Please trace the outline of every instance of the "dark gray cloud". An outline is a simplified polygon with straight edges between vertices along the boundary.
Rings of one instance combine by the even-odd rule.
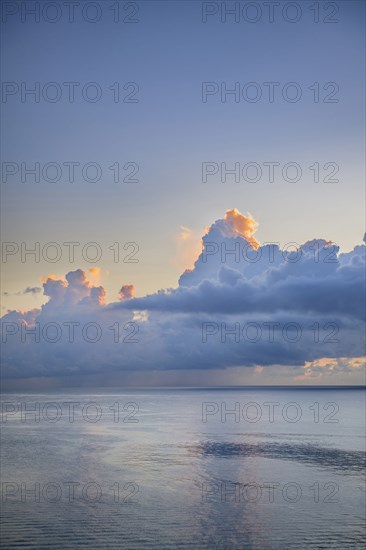
[[[31,294],[35,295],[40,293],[42,292],[42,288],[40,287],[29,287],[29,286],[24,289],[24,290],[14,293],[14,295],[20,296],[22,295]],[[10,296],[13,294],[12,293],[5,291],[1,293],[3,294],[2,295],[6,296]]]

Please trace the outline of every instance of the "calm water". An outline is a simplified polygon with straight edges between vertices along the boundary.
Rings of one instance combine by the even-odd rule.
[[[42,548],[211,549],[365,548],[365,479],[364,475],[365,427],[365,393],[361,390],[302,390],[286,389],[218,390],[164,390],[114,392],[107,390],[95,393],[65,392],[34,394],[7,394],[3,396],[3,410],[9,410],[6,422],[2,421],[2,543],[4,548]]]

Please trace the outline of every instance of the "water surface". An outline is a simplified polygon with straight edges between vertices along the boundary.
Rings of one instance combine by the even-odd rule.
[[[161,550],[176,548],[209,549],[364,548],[365,540],[365,392],[361,390],[329,389],[265,389],[177,389],[81,392],[73,391],[32,394],[9,393],[3,395],[3,411],[9,410],[6,421],[4,411],[2,421],[2,536],[4,548],[111,548]]]

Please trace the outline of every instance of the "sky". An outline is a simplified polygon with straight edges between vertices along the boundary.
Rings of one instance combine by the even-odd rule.
[[[362,1],[316,2],[280,2],[273,7],[273,22],[266,2],[232,2],[164,1],[115,2],[105,1],[75,4],[73,23],[65,2],[41,3],[39,22],[27,10],[35,2],[2,2],[2,296],[2,314],[7,323],[31,323],[79,318],[104,325],[106,315],[117,316],[115,322],[136,322],[143,337],[140,344],[106,355],[102,337],[92,368],[81,359],[89,342],[77,342],[53,358],[57,343],[27,341],[19,347],[20,330],[5,343],[5,377],[13,380],[34,379],[34,384],[100,383],[99,376],[123,383],[193,384],[284,383],[363,383],[364,377],[359,358],[364,355],[362,333],[362,245],[365,228],[364,204],[365,146],[364,76],[365,6]],[[313,324],[335,323],[343,334],[340,345],[311,346],[305,336],[292,345],[283,338],[274,352],[263,342],[221,342],[221,323],[273,322],[298,322],[313,339]],[[231,262],[221,258],[221,242],[233,247],[277,242],[280,259],[260,260],[261,269],[247,271],[249,261]],[[209,310],[214,297],[208,284],[224,293],[218,302],[227,300],[226,290],[235,289],[232,308]],[[190,287],[202,290],[201,310],[191,309]],[[288,246],[303,251],[300,260],[292,263],[285,254]],[[326,258],[333,253],[328,242],[335,243],[336,262],[316,261],[315,251]],[[206,322],[219,331],[203,342],[202,323]],[[247,292],[257,300],[234,310]],[[203,237],[215,253],[201,257]],[[320,310],[302,299],[317,296]],[[39,246],[39,258],[23,252]],[[39,162],[39,178],[26,171],[36,167]],[[259,308],[262,294],[266,296],[268,308]],[[272,300],[272,285],[276,291],[283,301]],[[308,280],[317,284],[317,291],[304,284]],[[313,240],[313,249],[299,247]],[[69,243],[77,243],[71,258]],[[197,263],[191,275],[181,275]],[[234,7],[237,14],[224,13]],[[37,94],[24,93],[33,88]]]

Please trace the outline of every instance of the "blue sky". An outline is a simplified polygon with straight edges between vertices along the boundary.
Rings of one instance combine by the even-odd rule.
[[[102,19],[94,24],[84,21],[76,8],[74,23],[68,23],[65,8],[58,23],[34,23],[29,15],[23,24],[18,12],[3,23],[3,81],[32,84],[80,82],[74,103],[68,103],[65,86],[59,103],[21,101],[19,93],[2,102],[3,127],[2,162],[33,163],[96,162],[104,169],[100,182],[90,183],[77,176],[74,183],[66,182],[66,169],[58,183],[19,181],[19,174],[2,183],[3,241],[28,244],[71,241],[100,243],[104,255],[98,265],[109,303],[115,301],[122,284],[134,284],[137,297],[176,285],[184,268],[192,266],[205,227],[224,217],[226,211],[235,208],[244,213],[249,211],[260,224],[255,237],[261,242],[302,243],[314,238],[332,240],[346,252],[362,242],[364,231],[364,2],[339,1],[338,23],[321,22],[331,11],[320,1],[320,23],[314,23],[309,1],[297,1],[303,13],[298,23],[288,23],[278,11],[272,24],[265,14],[258,23],[220,21],[220,12],[202,23],[202,1],[138,1],[137,23],[112,23],[111,1],[100,2]],[[61,277],[71,270],[95,267],[81,258],[71,265],[65,254],[57,263],[27,261],[22,263],[18,254],[3,264],[3,314],[9,309],[32,309],[47,301],[42,293],[21,295],[25,287],[40,287],[40,279],[51,273]],[[279,175],[272,184],[264,177],[257,183],[227,181],[222,184],[218,176],[202,183],[202,162],[236,164],[276,162],[282,166],[291,161],[300,164],[303,176],[298,183],[285,182]],[[264,95],[257,103],[230,100],[221,103],[219,93],[202,103],[202,82],[226,83],[227,88],[256,81]],[[114,264],[108,247],[114,243],[138,242],[138,264]],[[114,183],[109,168],[114,162],[139,164],[138,183]],[[115,103],[108,87],[115,83],[138,83],[137,103]],[[314,183],[309,165],[335,163],[339,166],[338,183]],[[91,104],[80,97],[80,89],[86,82],[97,82],[103,92],[102,100]],[[303,96],[296,104],[283,100],[280,90],[289,82],[297,82]],[[337,104],[321,101],[333,88],[321,89],[329,81],[338,84]],[[265,82],[279,82],[274,103],[267,101]],[[321,100],[315,104],[310,86],[319,81]],[[190,238],[182,240],[182,226]],[[266,15],[263,2],[257,3]]]

